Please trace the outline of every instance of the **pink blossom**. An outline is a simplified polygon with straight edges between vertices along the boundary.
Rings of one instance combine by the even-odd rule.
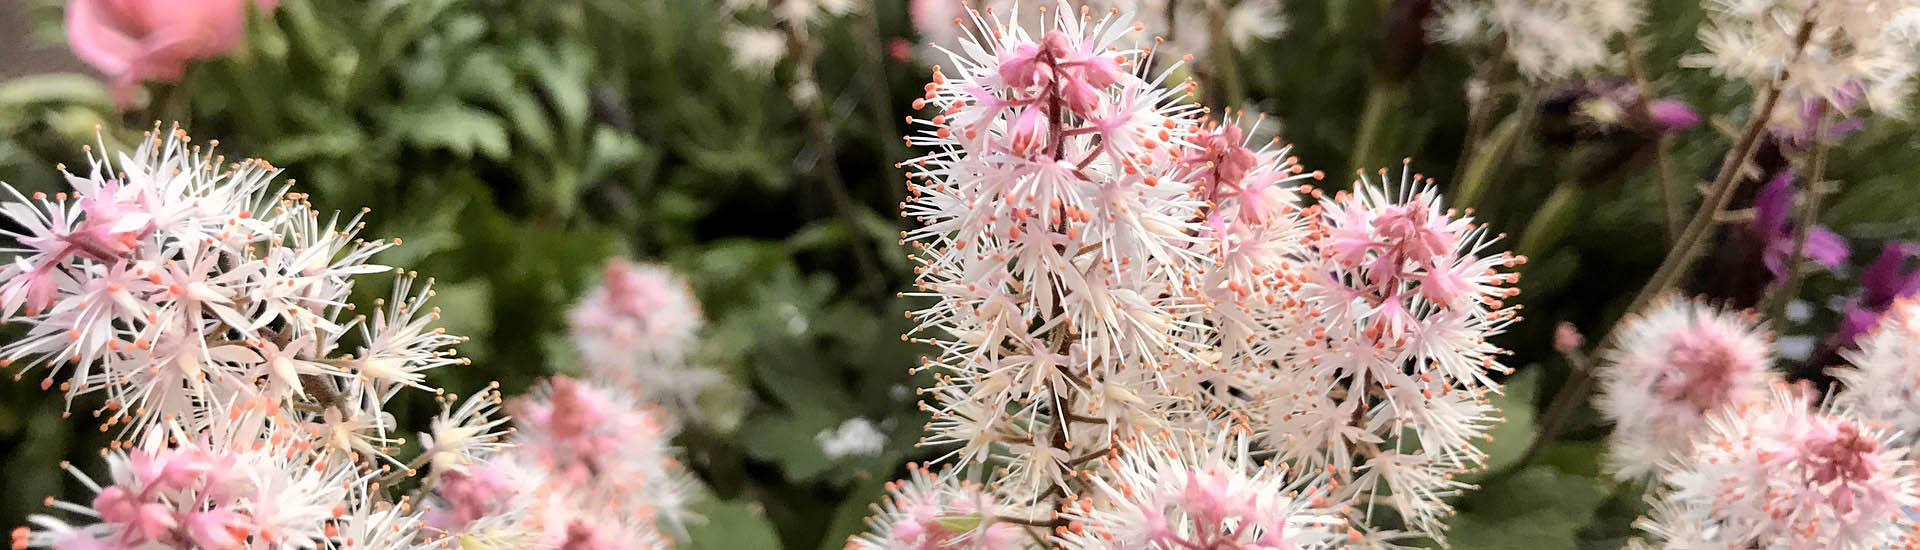
[[[497,514],[515,489],[503,471],[491,464],[481,463],[469,466],[465,471],[446,471],[436,488],[437,493],[449,503],[445,508],[436,507],[427,512],[426,520],[438,529],[456,530],[486,516]]]
[[[104,488],[94,499],[92,506],[104,521],[126,525],[130,533],[146,540],[158,540],[179,524],[170,507],[150,498],[144,493],[136,494],[118,485]]]
[[[241,40],[250,2],[246,0],[73,0],[67,5],[66,18],[68,38],[77,56],[109,75],[116,100],[123,108],[131,106],[137,86],[147,80],[170,82],[180,78],[187,62],[219,56]],[[253,4],[264,10],[272,10],[277,2],[269,0]]]

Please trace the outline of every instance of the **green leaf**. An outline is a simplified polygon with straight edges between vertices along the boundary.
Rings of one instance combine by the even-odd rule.
[[[503,121],[497,115],[457,102],[448,101],[436,104],[424,111],[406,114],[401,124],[407,140],[418,147],[446,149],[465,159],[477,152],[486,157],[496,160],[504,159],[509,151],[508,140]]]
[[[1544,548],[1577,548],[1579,530],[1592,521],[1598,508],[1610,491],[1603,482],[1595,478],[1563,474],[1545,466],[1535,466],[1509,477],[1491,483],[1468,496],[1460,505],[1460,513],[1451,521],[1447,540],[1452,547],[1476,550],[1532,550]]]
[[[756,511],[754,505],[742,502],[706,499],[695,503],[690,507],[692,512],[702,518],[691,522],[687,529],[689,548],[696,550],[722,550],[775,549],[781,545],[773,528],[761,512]]]
[[[87,105],[110,111],[113,107],[112,99],[102,84],[96,79],[85,75],[70,73],[51,73],[18,77],[0,84],[0,108],[18,108],[31,105],[55,103]]]
[[[827,456],[816,438],[821,432],[836,427],[841,421],[835,415],[816,410],[801,410],[792,415],[768,414],[748,420],[756,429],[740,431],[741,445],[755,458],[778,464],[788,479],[798,482],[812,480],[831,470],[837,462]]]

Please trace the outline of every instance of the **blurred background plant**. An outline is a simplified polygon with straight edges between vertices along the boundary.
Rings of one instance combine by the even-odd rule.
[[[716,372],[677,442],[710,494],[689,534],[694,548],[839,548],[904,464],[939,452],[914,447],[924,421],[908,370],[926,350],[899,337],[909,326],[893,293],[912,281],[897,218],[905,114],[940,55],[926,42],[950,38],[941,0],[645,0],[285,0],[179,17],[242,18],[230,42],[196,34],[204,51],[91,51],[74,29],[76,7],[140,2],[8,0],[0,20],[23,31],[0,57],[0,174],[24,191],[59,188],[54,162],[80,163],[79,143],[132,140],[156,120],[169,120],[285,167],[319,207],[369,206],[379,213],[366,234],[405,239],[381,261],[437,276],[447,330],[474,337],[461,351],[477,366],[433,383],[459,389],[497,380],[514,395],[549,373],[579,370],[564,329],[567,306],[587,293],[608,257],[655,258],[686,277],[708,321],[690,361]],[[1307,167],[1380,166],[1410,155],[1526,255],[1523,321],[1498,343],[1515,351],[1491,465],[1452,522],[1452,544],[1461,548],[1618,547],[1643,509],[1639,490],[1608,481],[1598,464],[1606,429],[1578,398],[1547,406],[1573,370],[1552,345],[1560,322],[1599,332],[1619,318],[1692,207],[1695,185],[1711,178],[1756,101],[1754,90],[1680,63],[1699,50],[1700,6],[1686,2],[1649,3],[1646,24],[1576,29],[1598,61],[1529,51],[1538,35],[1473,33],[1456,18],[1478,4],[1457,0],[1193,0],[1140,3],[1170,19],[1153,30],[1202,51],[1190,72],[1208,101],[1267,116],[1261,128],[1293,144]],[[1858,252],[1828,270],[1794,269],[1781,298],[1759,251],[1729,223],[1714,240],[1692,289],[1746,308],[1778,305],[1782,360],[1819,366],[1831,361],[1823,345],[1852,309],[1885,296],[1860,291],[1861,270],[1885,244],[1920,239],[1913,124],[1882,116],[1863,123],[1823,157],[1825,180],[1844,182],[1813,217]],[[59,460],[89,455],[106,437],[58,415],[57,396],[21,382],[0,385],[0,524],[17,525],[48,495],[76,496],[79,486],[51,473]],[[1734,192],[1733,217],[1761,221],[1761,177]],[[113,19],[115,36],[166,29]],[[1756,156],[1802,155],[1770,137]],[[70,42],[98,71],[59,55]],[[425,398],[402,410],[424,417],[436,409]]]

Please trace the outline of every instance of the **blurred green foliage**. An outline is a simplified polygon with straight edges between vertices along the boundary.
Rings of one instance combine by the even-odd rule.
[[[691,527],[695,548],[839,548],[905,461],[931,459],[937,451],[913,447],[923,423],[907,370],[925,350],[899,337],[910,326],[890,291],[909,288],[911,267],[898,246],[896,144],[905,124],[874,116],[868,86],[882,86],[900,114],[927,74],[919,63],[872,56],[863,15],[829,21],[812,35],[822,50],[813,68],[831,124],[832,150],[806,137],[804,114],[788,94],[796,67],[755,75],[734,68],[720,30],[731,17],[709,0],[281,0],[278,11],[255,18],[245,45],[223,59],[196,64],[179,85],[155,87],[147,110],[120,114],[94,77],[40,74],[0,83],[0,175],[25,191],[59,188],[54,163],[80,164],[79,143],[130,140],[156,120],[179,121],[200,139],[219,138],[225,151],[270,159],[326,208],[372,208],[368,235],[403,237],[406,244],[382,260],[437,277],[447,329],[474,339],[461,350],[475,366],[436,373],[433,382],[459,392],[499,379],[510,394],[571,365],[562,323],[566,306],[590,287],[605,257],[659,258],[687,276],[710,319],[697,360],[724,373],[728,384],[704,397],[705,419],[687,427],[679,442],[714,498],[695,507],[707,522]],[[1568,372],[1546,345],[1559,320],[1597,332],[1614,318],[1662,252],[1658,191],[1644,157],[1541,208],[1568,173],[1599,161],[1593,145],[1551,146],[1529,132],[1496,164],[1478,215],[1539,253],[1523,269],[1527,319],[1502,339],[1520,368],[1502,401],[1510,415],[1492,443],[1493,464],[1474,479],[1484,490],[1461,499],[1456,548],[1617,548],[1639,508],[1639,490],[1601,480],[1596,442],[1605,428],[1584,420],[1532,465],[1517,464],[1535,432],[1534,416]],[[1485,54],[1420,44],[1418,36],[1386,35],[1388,1],[1287,0],[1291,32],[1236,59],[1249,109],[1270,114],[1305,165],[1344,174],[1369,97],[1393,99],[1368,150],[1417,158],[1416,168],[1448,182],[1467,132],[1463,85]],[[1828,176],[1844,184],[1822,220],[1853,240],[1864,263],[1879,240],[1920,238],[1912,123],[1879,118],[1832,153]],[[58,398],[27,383],[0,384],[0,524],[20,524],[45,495],[75,495],[81,488],[57,474],[57,460],[85,460],[105,439],[81,418],[63,419]],[[1731,120],[1743,120],[1752,92],[1677,65],[1678,56],[1695,50],[1696,3],[1656,1],[1646,29],[1647,64],[1659,90]],[[873,419],[892,441],[878,456],[830,458],[813,437],[851,418]],[[1671,163],[1681,182],[1712,168],[1729,140],[1708,125],[1678,135]],[[1494,120],[1534,108],[1539,86],[1497,81]],[[848,183],[856,211],[850,228],[811,167],[832,162]],[[873,10],[881,39],[913,39],[902,0],[880,0]],[[1382,51],[1424,63],[1396,83],[1368,68]],[[1848,296],[1853,282],[1845,274],[1814,276],[1807,297]],[[858,247],[871,249],[885,273],[863,273],[854,266]],[[56,30],[59,2],[38,0],[31,13]],[[1833,316],[1825,309],[1787,333],[1818,334]],[[401,418],[422,419],[430,404],[408,402]],[[876,275],[887,293],[859,285]]]

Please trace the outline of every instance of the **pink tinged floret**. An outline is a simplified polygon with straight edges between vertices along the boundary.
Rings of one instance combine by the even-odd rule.
[[[92,506],[106,522],[124,525],[130,534],[142,540],[159,540],[179,525],[171,507],[156,501],[145,494],[135,494],[120,486],[111,486],[103,489],[94,499]]]
[[[1030,107],[1021,110],[1014,120],[1011,127],[1010,146],[1014,155],[1022,157],[1031,157],[1044,148],[1049,129],[1048,120],[1042,108]]]
[[[1687,403],[1697,411],[1712,411],[1732,402],[1735,392],[1745,391],[1745,386],[1738,384],[1750,373],[1760,370],[1763,366],[1750,360],[1735,347],[1739,344],[1730,338],[1738,336],[1712,329],[1710,323],[1693,323],[1690,329],[1674,334],[1667,361],[1671,367],[1656,384],[1656,391],[1669,401]]]
[[[1007,84],[1018,87],[1025,87],[1045,85],[1052,83],[1052,67],[1041,60],[1042,48],[1035,44],[1024,44],[1003,54],[998,72],[1000,76]]]
[[[621,548],[618,541],[611,540],[587,523],[576,520],[567,525],[563,541],[556,550],[616,550]]]
[[[246,547],[243,537],[246,518],[225,508],[214,509],[188,514],[184,523],[196,547],[202,550],[238,550]]]
[[[1862,435],[1852,422],[1842,420],[1834,423],[1816,422],[1805,434],[1800,443],[1801,458],[1808,467],[1810,479],[1816,489],[1829,487],[1828,502],[1840,515],[1851,514],[1856,508],[1856,490],[1879,491],[1870,485],[1875,480],[1876,466],[1873,457],[1880,448],[1876,440]]]
[[[444,530],[456,530],[486,516],[497,513],[512,495],[513,487],[503,472],[488,463],[470,465],[465,471],[447,471],[436,488],[437,493],[448,502],[448,507],[431,509],[426,518],[429,524]]]
[[[1425,263],[1452,250],[1454,243],[1443,227],[1434,222],[1444,223],[1444,219],[1433,220],[1425,204],[1415,203],[1382,207],[1373,222],[1374,229],[1385,239],[1384,246],[1388,249],[1389,255],[1402,257],[1412,261]]]

